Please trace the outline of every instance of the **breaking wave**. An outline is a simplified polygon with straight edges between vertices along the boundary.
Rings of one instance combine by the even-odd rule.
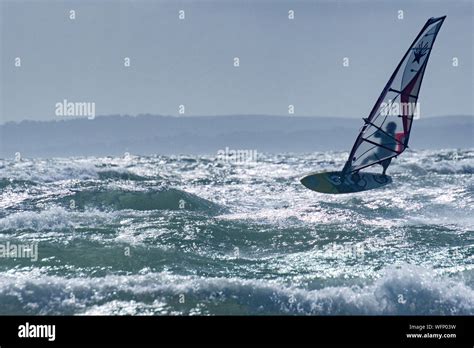
[[[204,278],[192,276],[177,276],[166,273],[150,273],[146,271],[134,276],[109,276],[97,278],[77,278],[67,279],[26,272],[15,275],[9,274],[0,280],[0,314],[113,314],[117,315],[142,314],[182,314],[183,301],[188,304],[185,314],[211,315],[218,314],[286,314],[313,315],[474,315],[474,290],[465,284],[448,278],[436,277],[429,270],[413,266],[406,266],[398,269],[390,268],[384,270],[381,277],[365,285],[339,286],[310,290],[284,286],[275,281],[247,280],[232,278]]]

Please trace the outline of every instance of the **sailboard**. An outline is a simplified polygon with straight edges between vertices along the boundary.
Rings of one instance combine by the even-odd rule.
[[[302,178],[301,182],[305,187],[318,192],[335,194],[357,192],[378,188],[391,183],[392,179],[384,173],[392,159],[398,156],[407,149],[414,118],[418,115],[419,111],[418,97],[425,70],[437,35],[446,17],[429,18],[414,40],[389,79],[367,118],[363,118],[364,122],[343,168],[340,172],[332,172],[310,173]],[[359,171],[377,164],[381,164],[384,168],[383,174],[361,172]]]

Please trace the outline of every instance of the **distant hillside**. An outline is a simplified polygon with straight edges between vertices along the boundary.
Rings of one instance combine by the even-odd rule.
[[[25,121],[18,123],[8,123],[0,126],[0,158],[13,157],[17,151],[26,157],[81,156],[94,155],[120,155],[127,151],[133,154],[214,154],[220,149],[254,149],[260,152],[307,152],[327,150],[350,150],[363,120],[356,118],[305,117],[249,115],[186,117],[175,117],[144,115],[138,117],[124,116],[108,116],[98,117],[93,120],[83,119],[75,119],[43,122]],[[412,148],[461,148],[474,147],[474,116],[447,116],[415,120],[410,143]]]

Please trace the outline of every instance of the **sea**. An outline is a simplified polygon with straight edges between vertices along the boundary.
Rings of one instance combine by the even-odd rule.
[[[474,315],[474,149],[410,150],[393,161],[387,172],[393,179],[393,183],[379,189],[351,194],[327,195],[308,190],[298,181],[307,172],[340,170],[348,156],[348,152],[319,152],[307,154],[259,154],[251,161],[227,161],[212,155],[143,156],[131,154],[112,157],[28,158],[0,159],[0,315],[59,315]],[[382,171],[377,165],[371,171]]]

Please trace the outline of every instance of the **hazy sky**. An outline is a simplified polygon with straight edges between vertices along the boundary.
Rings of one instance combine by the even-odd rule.
[[[422,116],[474,114],[473,71],[474,49],[474,1],[296,1],[250,1],[238,0],[216,1],[12,1],[0,0],[1,62],[0,121],[40,120],[55,119],[55,104],[65,99],[75,102],[96,102],[96,115],[152,113],[177,116],[179,104],[185,104],[186,115],[250,114],[288,114],[288,104],[295,105],[295,115],[366,117],[393,70],[416,35],[429,17],[448,16],[438,36],[423,82],[420,98]],[[288,10],[295,10],[295,20],[288,20]],[[131,57],[131,67],[124,67],[124,57]],[[234,57],[240,57],[240,68],[233,67]],[[76,20],[69,19],[69,10],[76,10]],[[178,18],[180,9],[185,10],[185,21]],[[15,67],[15,57],[21,57],[21,67]],[[349,67],[343,67],[343,57],[349,57]],[[398,10],[404,10],[404,20],[398,19]],[[453,67],[453,56],[458,58],[459,66]]]

